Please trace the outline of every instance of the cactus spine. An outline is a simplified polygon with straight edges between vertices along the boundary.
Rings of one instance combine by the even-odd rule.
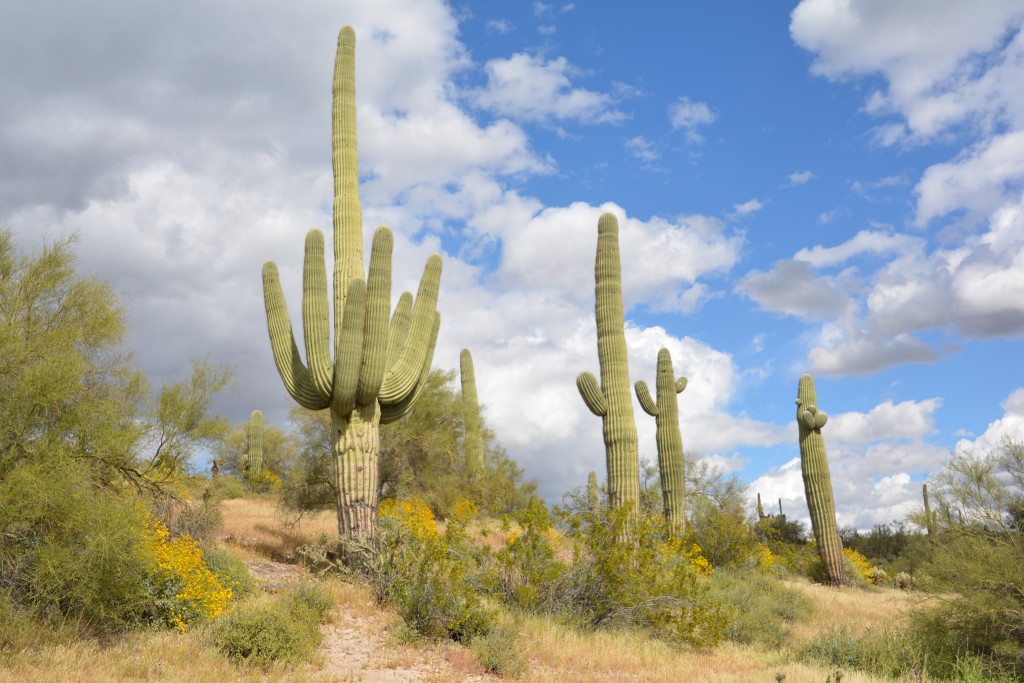
[[[464,431],[463,446],[466,466],[471,481],[478,481],[483,472],[484,466],[484,454],[482,432],[482,422],[475,380],[475,375],[472,357],[468,349],[462,349],[460,356],[461,393]]]
[[[843,565],[842,546],[836,523],[834,502],[826,451],[821,431],[827,420],[827,414],[818,410],[814,383],[811,375],[804,375],[799,379],[796,416],[799,428],[799,438],[802,476],[815,539],[827,580],[830,585],[841,585],[843,581]]]
[[[263,464],[263,415],[258,409],[251,413],[248,428],[247,452],[246,459],[248,477],[254,481],[261,477]]]
[[[687,382],[685,377],[675,378],[670,352],[663,347],[658,353],[656,386],[657,404],[653,401],[646,383],[642,380],[635,383],[636,394],[643,411],[656,418],[656,436],[665,518],[671,533],[680,538],[686,530],[685,507],[685,465],[683,455],[683,447],[679,423],[677,395],[685,389]]]
[[[271,345],[277,369],[290,396],[303,407],[313,410],[330,409],[333,433],[339,533],[349,539],[372,539],[378,500],[379,425],[397,420],[409,411],[418,397],[430,368],[440,320],[436,307],[441,269],[441,258],[435,254],[428,259],[414,304],[411,293],[403,293],[390,320],[392,232],[386,227],[379,228],[373,236],[368,276],[363,270],[362,216],[358,190],[355,112],[354,58],[355,34],[348,25],[339,32],[333,87],[332,157],[335,188],[333,212],[334,264],[333,276],[334,340],[332,347],[323,235],[318,229],[308,232],[305,244],[302,313],[306,362],[299,355],[275,264],[269,260],[263,267],[264,294]]]
[[[927,534],[930,536],[934,536],[934,518],[931,511],[927,486],[927,484],[923,484],[922,487],[924,510]]]
[[[637,435],[630,392],[624,326],[618,232],[618,223],[614,215],[606,213],[599,218],[595,274],[597,340],[601,379],[600,386],[592,372],[581,372],[577,378],[577,386],[588,408],[603,420],[603,435],[606,448],[609,506],[615,508],[625,504],[636,511],[639,501],[639,464]]]

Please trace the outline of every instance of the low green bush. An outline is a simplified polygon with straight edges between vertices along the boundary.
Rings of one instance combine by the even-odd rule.
[[[255,594],[257,586],[244,562],[227,551],[207,543],[201,545],[204,560],[207,567],[221,582],[224,586],[231,588],[234,600],[240,600]]]
[[[213,642],[232,659],[260,666],[266,666],[273,663],[286,663],[305,660],[323,640],[319,625],[329,609],[331,602],[322,590],[310,584],[302,584],[278,595],[254,598],[239,604],[235,609],[213,622],[210,629]]]
[[[717,570],[711,580],[710,596],[723,605],[729,616],[724,638],[742,644],[759,643],[775,649],[788,643],[790,636],[788,625],[808,619],[812,611],[811,603],[803,594],[789,587],[779,579],[761,570]]]
[[[518,629],[514,623],[508,622],[496,626],[490,633],[474,638],[471,642],[472,649],[483,667],[490,673],[506,678],[518,678],[526,670],[526,662],[519,641],[519,634]]]

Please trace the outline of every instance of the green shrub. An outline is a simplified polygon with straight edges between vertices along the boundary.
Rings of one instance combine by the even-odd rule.
[[[241,603],[232,611],[213,622],[211,629],[212,641],[232,659],[262,666],[277,662],[286,663],[306,659],[323,640],[319,625],[331,606],[330,599],[318,588],[309,584],[302,584],[280,595],[255,598]]]
[[[518,628],[512,623],[503,623],[494,628],[491,632],[473,639],[471,645],[473,650],[483,667],[490,673],[509,678],[518,678],[526,670],[526,662],[520,646]]]
[[[570,532],[578,541],[575,560],[545,589],[544,606],[546,610],[583,625],[636,629],[661,638],[703,646],[719,642],[728,618],[721,606],[709,596],[707,583],[700,574],[710,573],[711,568],[697,546],[670,538],[661,517],[641,515],[631,516],[626,509],[594,514],[570,514],[566,521]]]
[[[254,594],[257,589],[257,585],[243,561],[226,551],[209,544],[205,544],[201,546],[205,563],[208,568],[220,581],[225,586],[231,588],[234,600],[238,601]]]
[[[372,583],[376,600],[394,605],[411,629],[428,638],[446,638],[465,643],[475,637],[487,634],[492,629],[492,616],[482,603],[474,558],[478,551],[465,539],[464,520],[450,518],[444,533],[439,533],[431,511],[421,500],[399,501],[392,500],[381,506],[376,542],[377,551],[366,571]]]
[[[934,675],[929,654],[921,642],[909,631],[880,626],[876,631],[861,636],[842,629],[823,634],[806,644],[799,655],[805,660],[841,669],[856,669],[879,676],[898,678],[912,675],[918,677],[924,673]]]
[[[555,535],[547,508],[538,499],[533,498],[525,509],[516,513],[515,518],[519,525],[518,533],[512,534],[509,544],[494,554],[491,569],[493,579],[490,583],[495,587],[497,595],[505,604],[527,610],[538,610],[545,590],[556,581],[565,568],[565,564],[556,558],[552,540]]]
[[[790,635],[788,625],[808,619],[812,609],[810,602],[803,594],[787,586],[779,579],[760,571],[748,570],[717,570],[712,578],[710,596],[723,605],[730,616],[724,634],[725,639],[744,644],[759,643],[774,648],[779,648],[788,642]]]
[[[242,498],[246,496],[248,492],[244,483],[236,477],[229,475],[223,474],[216,477],[211,478],[209,482],[209,489],[211,496],[214,501],[219,501]]]

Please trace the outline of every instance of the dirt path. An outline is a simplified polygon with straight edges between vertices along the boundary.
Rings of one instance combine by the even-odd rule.
[[[484,673],[476,658],[464,647],[449,643],[413,645],[400,642],[393,633],[401,626],[401,619],[395,614],[382,610],[371,601],[365,590],[346,585],[338,589],[338,603],[329,622],[320,627],[324,637],[318,653],[324,658],[324,671],[346,683],[359,681],[388,683],[421,681],[435,683],[466,681],[486,682],[498,679]],[[268,591],[277,591],[308,576],[300,567],[266,559],[245,561],[250,572]]]

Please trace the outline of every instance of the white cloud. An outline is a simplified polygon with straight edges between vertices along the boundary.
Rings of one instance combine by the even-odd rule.
[[[816,268],[821,268],[840,264],[863,253],[882,254],[905,251],[910,248],[919,249],[922,241],[920,238],[904,235],[871,231],[860,231],[851,239],[837,246],[828,248],[818,245],[798,251],[792,258],[796,261],[805,262]]]
[[[827,319],[838,315],[846,309],[850,298],[828,278],[815,274],[806,262],[798,260],[783,260],[775,263],[770,271],[750,271],[737,282],[736,291],[750,297],[763,310],[783,313],[806,319]]]
[[[655,148],[653,143],[648,139],[642,136],[636,136],[626,140],[625,146],[631,155],[645,162],[652,162],[656,161],[660,158],[660,154]]]
[[[765,205],[765,203],[755,198],[753,198],[745,202],[733,205],[733,213],[737,216],[743,216],[755,213],[761,210]]]
[[[487,21],[486,28],[490,31],[502,34],[508,34],[514,28],[510,21],[503,19],[494,19]]]
[[[671,127],[675,130],[683,130],[688,142],[698,144],[703,142],[703,136],[698,132],[698,128],[713,123],[717,118],[705,102],[694,102],[685,96],[679,98],[669,106],[668,114]]]
[[[934,430],[934,413],[943,403],[938,397],[919,401],[909,400],[894,404],[890,401],[879,404],[866,413],[858,412],[848,412],[830,416],[826,429],[829,438],[849,443],[864,443],[894,439],[922,439]]]
[[[815,178],[815,174],[809,170],[805,170],[792,173],[787,176],[787,184],[790,186],[795,186],[805,184],[814,178]]]
[[[978,453],[986,453],[994,451],[1001,443],[1005,437],[1015,441],[1024,442],[1024,388],[1019,388],[1014,391],[1000,404],[1004,412],[1001,417],[989,423],[984,433],[972,440],[963,439],[957,443],[957,450],[972,450]]]
[[[569,77],[579,75],[580,71],[563,57],[547,60],[543,56],[518,53],[510,57],[489,60],[484,67],[488,77],[487,86],[471,93],[473,102],[478,106],[501,115],[524,121],[539,122],[572,120],[583,123],[613,123],[625,120],[625,114],[613,108],[615,103],[610,95],[574,87]]]
[[[888,339],[870,335],[856,335],[848,336],[843,334],[839,341],[822,344],[811,349],[807,355],[811,373],[829,376],[856,375],[871,374],[892,366],[909,363],[930,363],[938,359],[938,354],[927,344],[907,334],[901,334]]]

